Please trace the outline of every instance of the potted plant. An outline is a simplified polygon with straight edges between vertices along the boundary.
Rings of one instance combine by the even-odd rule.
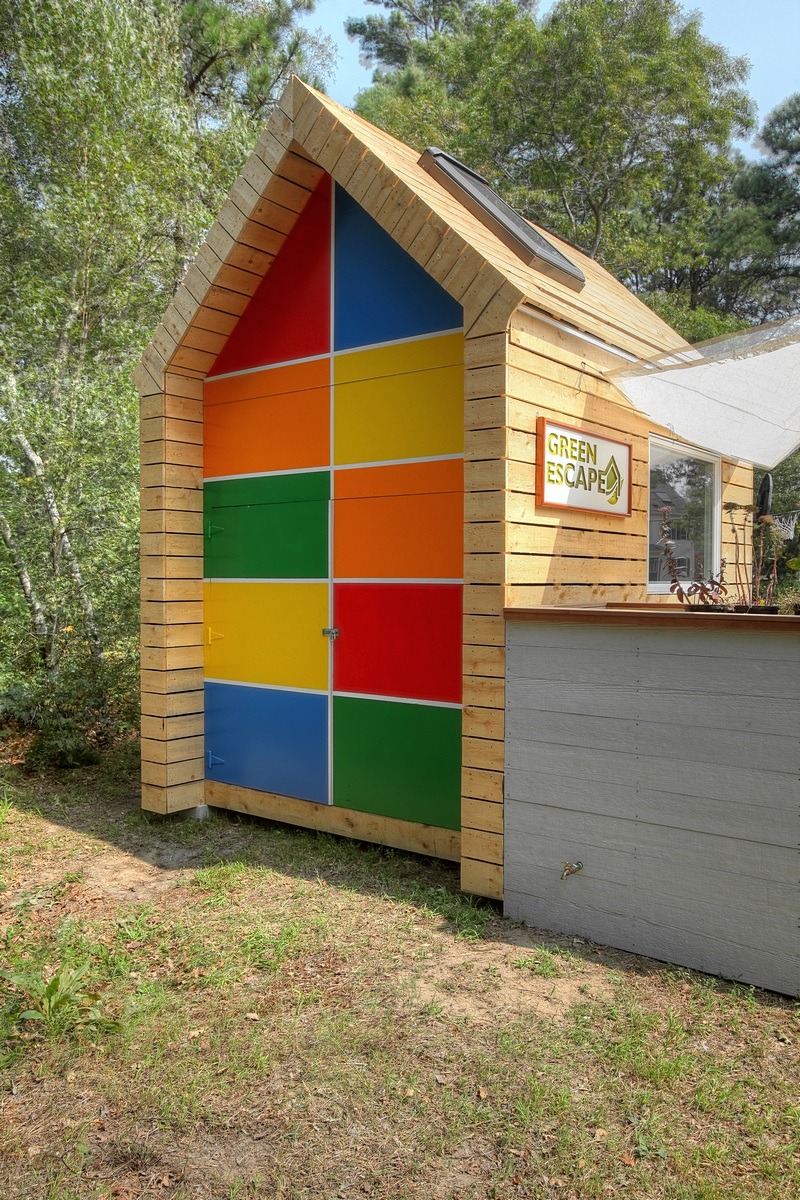
[[[734,502],[726,502],[723,507],[729,516],[735,550],[735,612],[777,613],[776,591],[778,580],[778,562],[786,538],[770,514],[761,512],[758,505],[744,505]],[[752,549],[752,564],[747,563],[745,549],[749,539]]]
[[[660,510],[662,518],[659,541],[663,544],[663,552],[670,580],[670,592],[686,607],[697,611],[714,612],[722,612],[729,611],[725,598],[728,589],[724,577],[726,560],[722,560],[719,572],[704,578],[702,562],[697,562],[698,578],[690,579],[681,578],[679,566],[674,553],[675,545],[672,539],[669,519],[672,507],[666,506]]]

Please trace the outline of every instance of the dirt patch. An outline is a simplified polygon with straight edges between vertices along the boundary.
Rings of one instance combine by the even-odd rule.
[[[612,994],[607,971],[599,965],[543,947],[534,934],[525,930],[515,930],[502,941],[477,942],[442,940],[434,955],[413,978],[417,996],[423,1005],[439,1009],[448,1016],[467,1018],[478,1024],[496,1023],[499,1015],[505,1019],[530,1013],[549,1019],[563,1019],[577,1002],[608,999]]]

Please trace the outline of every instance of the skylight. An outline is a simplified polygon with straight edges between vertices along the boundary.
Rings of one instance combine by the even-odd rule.
[[[580,269],[514,210],[492,189],[484,178],[439,148],[429,146],[420,157],[419,164],[440,183],[524,262],[545,274],[577,290],[581,290],[586,280]]]

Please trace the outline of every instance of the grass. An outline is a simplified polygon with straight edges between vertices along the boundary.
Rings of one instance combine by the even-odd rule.
[[[55,779],[8,775],[0,794],[0,958],[0,1194],[6,1200],[286,1200],[379,1197],[389,1200],[494,1200],[631,1197],[637,1200],[770,1200],[800,1194],[799,1013],[788,999],[504,922],[492,905],[460,895],[451,866],[329,837],[219,814],[206,823],[159,820],[137,811],[134,786],[124,774],[98,768]]]

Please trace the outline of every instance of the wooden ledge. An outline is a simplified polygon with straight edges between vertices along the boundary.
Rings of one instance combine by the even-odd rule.
[[[734,632],[756,630],[800,635],[800,617],[789,615],[771,615],[707,612],[685,609],[676,605],[652,603],[648,604],[577,606],[540,606],[533,608],[504,608],[503,615],[506,620],[539,621],[602,624],[614,626],[655,626],[675,628],[699,627]]]

